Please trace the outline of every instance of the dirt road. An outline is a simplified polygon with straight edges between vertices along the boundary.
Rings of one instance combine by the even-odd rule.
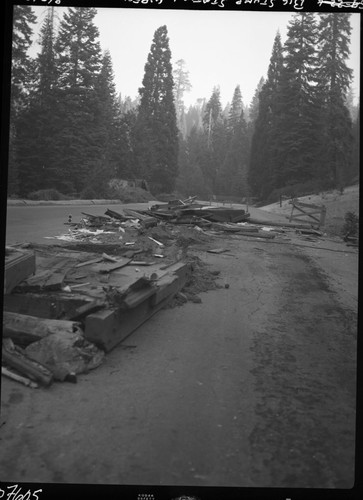
[[[201,294],[202,303],[162,310],[109,354],[101,368],[79,377],[79,384],[56,383],[49,389],[32,390],[2,379],[2,413],[0,465],[0,477],[10,481],[209,486],[343,488],[352,488],[354,477],[356,344],[356,296],[349,302],[345,293],[342,301],[338,288],[304,249],[287,242],[280,244],[240,237],[219,239],[221,246],[228,246],[228,254],[212,255],[200,249],[193,252],[220,272],[220,284],[228,283],[229,287]],[[331,253],[353,273],[357,270],[357,254]]]

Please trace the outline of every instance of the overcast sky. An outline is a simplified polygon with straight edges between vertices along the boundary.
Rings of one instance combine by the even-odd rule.
[[[185,60],[185,67],[188,71],[192,88],[184,97],[185,105],[194,104],[198,98],[210,98],[214,86],[220,85],[222,106],[231,101],[235,87],[240,85],[244,103],[249,105],[261,76],[266,76],[273,43],[277,30],[281,33],[283,44],[286,39],[286,27],[293,13],[273,12],[209,11],[105,8],[98,8],[95,23],[99,29],[102,50],[109,49],[111,54],[117,91],[124,97],[128,96],[135,98],[142,83],[145,65],[155,30],[162,25],[167,25],[173,65],[179,59]],[[350,20],[353,29],[351,39],[351,56],[348,64],[354,71],[354,80],[352,85],[357,97],[359,90],[360,46],[360,14],[352,14]],[[36,13],[44,12],[44,7],[39,7]]]

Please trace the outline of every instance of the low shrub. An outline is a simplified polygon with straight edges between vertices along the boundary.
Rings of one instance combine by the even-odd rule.
[[[67,195],[64,195],[64,194],[55,189],[43,189],[41,190],[33,191],[27,195],[27,199],[31,200],[40,201],[50,201],[67,200],[71,198]]]
[[[137,187],[126,186],[123,182],[114,179],[109,182],[106,192],[106,198],[119,200],[123,203],[141,203],[155,200],[155,197],[148,191],[144,189]]]
[[[99,199],[102,198],[99,194],[96,193],[95,189],[90,186],[86,186],[81,192],[79,197],[83,200]]]
[[[354,212],[352,212],[348,211],[345,215],[344,219],[345,221],[342,231],[343,236],[347,237],[348,236],[356,237],[358,235],[359,219],[358,215]]]

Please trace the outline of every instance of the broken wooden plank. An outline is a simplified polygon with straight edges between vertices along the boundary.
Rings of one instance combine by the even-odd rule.
[[[208,253],[219,254],[223,253],[228,251],[228,249],[224,248],[214,248],[216,249],[211,249],[207,250]]]
[[[34,293],[19,294],[13,293],[4,296],[4,301],[3,306],[5,311],[27,315],[30,314],[39,318],[52,319],[67,319],[68,315],[72,315],[79,307],[95,300],[104,298],[104,292],[101,297],[97,296],[88,296],[89,289],[85,295],[85,291],[68,293],[64,292]]]
[[[121,308],[131,309],[136,307],[148,299],[155,294],[156,289],[152,286],[148,286],[138,290],[131,291],[127,294],[123,300]]]
[[[102,261],[103,259],[103,257],[96,257],[98,258],[91,259],[80,263],[76,265],[75,264],[75,268],[79,268],[85,266],[97,263]]]
[[[129,219],[130,217],[110,209],[107,209],[105,213],[105,215],[121,221],[125,221]]]
[[[109,273],[117,269],[124,267],[130,263],[132,259],[122,258],[120,258],[117,262],[110,264],[101,264],[97,266],[94,267],[93,270],[102,273]]]
[[[85,320],[85,331],[84,336],[89,340],[106,351],[110,351],[112,349],[169,302],[173,298],[175,289],[170,288],[168,292],[163,291],[165,298],[163,298],[159,295],[159,303],[156,298],[153,304],[154,297],[157,290],[153,290],[153,295],[131,309],[116,308],[112,310],[102,310],[87,316]],[[182,289],[190,271],[190,266],[184,263],[179,263],[171,265],[172,272],[180,278],[179,285]]]
[[[70,321],[74,321],[78,322],[84,319],[88,314],[93,313],[105,307],[105,303],[97,300],[94,301],[90,302],[81,306],[73,313],[68,317],[64,319],[66,319]]]
[[[136,266],[150,266],[155,264],[157,262],[153,261],[149,261],[151,262],[145,261],[138,261],[132,260],[129,264],[129,265]]]
[[[117,288],[119,294],[123,295],[132,289],[139,289],[145,286],[149,286],[149,281],[144,276],[140,276],[140,274],[134,273],[131,275],[121,273],[116,271],[110,275],[109,283],[108,283],[110,287]]]
[[[61,290],[64,282],[65,274],[64,272],[56,272],[52,269],[53,270],[49,270],[41,271],[29,278],[20,283],[14,290],[18,292],[47,291],[52,291]]]
[[[39,387],[37,383],[30,380],[30,379],[23,376],[19,375],[8,369],[3,366],[2,365],[1,371],[2,375],[10,379],[18,382],[26,386],[33,388],[37,388]]]
[[[309,234],[317,236],[323,236],[323,233],[320,231],[313,229],[299,229],[301,230],[297,230],[302,234]]]
[[[164,246],[164,244],[149,236],[148,237],[148,238],[159,246],[162,247]]]
[[[254,218],[250,218],[249,221],[252,224],[267,226],[278,227],[283,227],[295,229],[309,229],[312,227],[311,224],[296,224],[288,222],[280,222],[265,220]]]
[[[110,222],[110,218],[108,217],[103,216],[99,215],[94,215],[83,212],[81,212],[81,213],[91,220],[93,220],[102,223],[106,223]]]
[[[32,316],[6,311],[3,312],[3,338],[10,338],[17,344],[24,346],[41,339],[49,335],[59,332],[74,332],[79,331],[80,325],[79,323],[73,321],[49,319]]]
[[[111,262],[117,262],[118,260],[117,258],[109,255],[105,253],[102,254],[103,259]]]
[[[35,256],[35,252],[24,252],[7,247],[7,254],[5,257],[4,280],[4,294],[9,294],[17,285],[30,276],[35,273],[36,267]]]
[[[19,353],[15,351],[11,352],[3,348],[2,353],[2,362],[7,366],[14,369],[23,375],[45,386],[49,386],[53,380],[53,374],[44,366],[39,363],[32,360],[28,358],[24,355],[19,355]]]
[[[256,238],[271,239],[275,238],[276,234],[277,233],[265,232],[266,233],[258,232],[259,233],[249,232],[239,231],[233,234],[236,236],[244,236]]]

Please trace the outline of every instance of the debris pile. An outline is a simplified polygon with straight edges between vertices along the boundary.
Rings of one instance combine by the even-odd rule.
[[[183,201],[181,200],[172,201],[164,204],[157,204],[152,206],[150,210],[155,217],[177,224],[197,224],[201,226],[210,226],[210,222],[231,222],[235,223],[248,220],[249,216],[249,213],[242,209],[219,207],[212,207],[203,205],[195,202],[196,196]]]
[[[22,248],[6,247],[3,338],[3,365],[2,374],[30,387],[49,386],[54,380],[76,382],[78,374],[95,368],[101,364],[105,354],[117,345],[161,308],[181,305],[188,301],[196,303],[202,302],[199,293],[222,287],[218,282],[219,272],[212,269],[189,250],[203,250],[217,255],[229,251],[216,245],[218,238],[257,238],[265,242],[277,237],[287,239],[289,231],[298,232],[301,238],[317,239],[323,233],[308,226],[251,221],[250,214],[241,209],[207,207],[195,202],[195,197],[153,206],[150,210],[107,210],[103,216],[83,213],[80,222],[73,222],[70,214],[66,223],[67,233],[52,237],[60,242],[54,245],[26,245]]]

